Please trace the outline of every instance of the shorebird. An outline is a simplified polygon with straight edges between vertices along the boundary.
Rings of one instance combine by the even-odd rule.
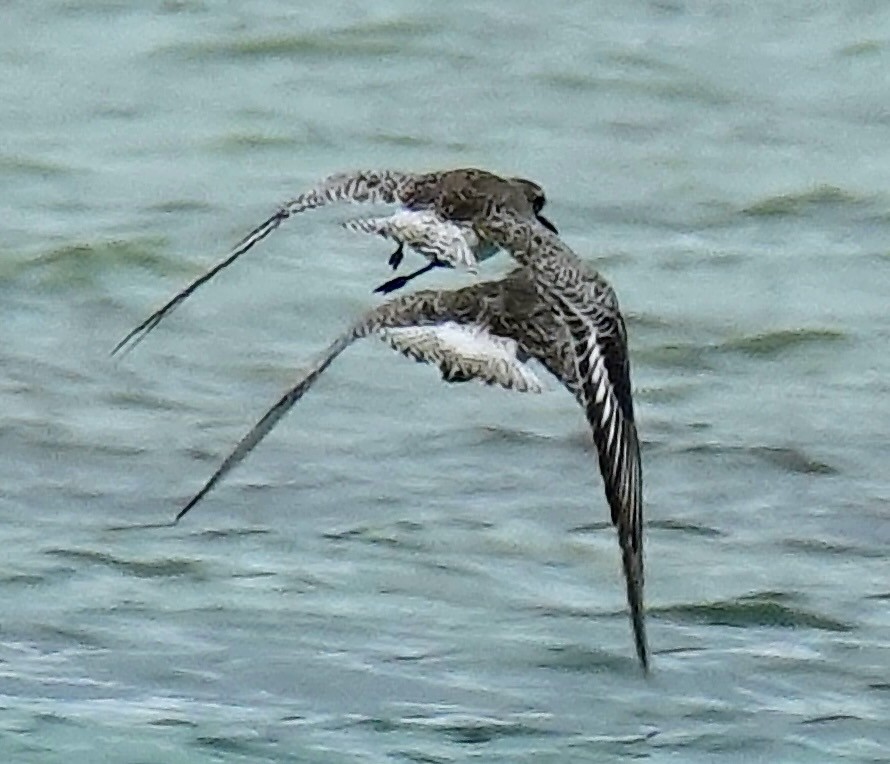
[[[376,234],[395,241],[399,244],[388,260],[394,270],[400,266],[406,244],[428,259],[428,265],[407,275],[394,278],[376,288],[375,292],[388,293],[403,287],[411,280],[436,267],[462,267],[474,272],[477,263],[495,254],[499,247],[480,238],[466,220],[479,213],[485,200],[492,199],[518,215],[534,219],[555,233],[556,227],[540,213],[546,202],[543,189],[535,182],[521,178],[504,178],[481,169],[465,168],[452,170],[413,174],[390,170],[362,171],[332,175],[315,187],[283,204],[277,212],[243,238],[225,258],[192,282],[136,327],[114,347],[112,355],[138,344],[173,310],[198,288],[266,237],[286,220],[299,213],[338,202],[397,204],[402,208],[387,217],[361,217],[348,220],[342,224],[349,230]]]
[[[425,290],[395,298],[370,311],[333,342],[303,378],[272,407],[247,434],[195,496],[177,513],[177,523],[234,467],[241,462],[350,344],[361,338],[377,334],[406,355],[439,367],[446,381],[478,380],[522,391],[540,390],[540,382],[526,362],[535,358],[569,390],[583,408],[592,432],[613,524],[617,527],[636,651],[644,671],[649,671],[643,602],[643,515],[640,446],[635,423],[625,325],[614,291],[601,275],[585,264],[551,232],[494,204],[473,224],[482,237],[508,250],[522,266],[501,280],[484,282],[454,290]]]

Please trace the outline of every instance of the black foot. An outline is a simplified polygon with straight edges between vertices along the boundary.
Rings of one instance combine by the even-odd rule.
[[[382,284],[372,291],[375,293],[387,294],[402,288],[411,280],[406,276],[401,276],[392,279]]]
[[[438,267],[442,267],[444,264],[432,259],[425,267],[404,276],[396,277],[374,289],[374,293],[378,293],[387,294],[403,287],[414,278],[428,272],[432,269]]]
[[[392,269],[396,270],[402,262],[404,255],[404,243],[400,242],[397,249],[390,255],[388,262]]]

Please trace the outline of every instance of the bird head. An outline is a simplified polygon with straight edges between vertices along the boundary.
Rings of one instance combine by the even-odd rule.
[[[541,214],[541,212],[546,203],[546,199],[544,191],[537,183],[523,178],[514,178],[513,181],[520,185],[527,199],[538,222],[546,228],[554,233],[558,233],[558,230],[552,222]]]

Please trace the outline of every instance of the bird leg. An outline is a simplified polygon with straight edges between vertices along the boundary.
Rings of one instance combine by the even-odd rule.
[[[399,276],[388,281],[374,289],[374,293],[388,294],[403,287],[411,280],[431,270],[436,267],[446,267],[446,264],[436,260],[431,260],[427,265],[405,276]]]

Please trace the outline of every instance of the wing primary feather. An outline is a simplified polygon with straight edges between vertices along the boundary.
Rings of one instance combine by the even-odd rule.
[[[645,620],[645,612],[643,600],[643,577],[641,552],[636,551],[631,540],[619,533],[619,543],[621,547],[623,568],[626,582],[627,598],[630,611],[635,648],[639,660],[644,672],[648,674],[649,670],[649,654]]]
[[[626,583],[628,603],[636,651],[644,672],[648,672],[649,663],[643,600],[643,569],[641,523],[641,487],[638,467],[639,447],[634,423],[625,416],[621,408],[615,404],[612,391],[608,390],[601,403],[596,402],[597,383],[609,384],[601,378],[596,380],[591,377],[606,375],[605,364],[601,357],[590,366],[590,377],[581,386],[584,402],[600,455],[600,468],[622,552],[622,561]]]
[[[289,214],[280,210],[244,237],[228,256],[192,282],[125,336],[111,351],[111,355],[115,355],[124,348],[127,353],[134,348],[170,313],[199,287],[229,265],[280,226]]]
[[[650,669],[643,599],[644,575],[643,571],[641,478],[639,470],[639,446],[634,422],[617,402],[601,347],[595,347],[588,355],[578,355],[575,343],[581,402],[594,433],[606,495],[619,539],[634,641],[638,658],[645,673]],[[560,298],[567,313],[567,327],[574,334],[590,335],[596,344],[596,327],[564,298]],[[605,386],[605,393],[600,397],[600,386]]]
[[[274,427],[298,400],[308,391],[318,378],[333,361],[354,339],[354,333],[347,333],[338,338],[328,349],[321,359],[299,383],[284,394],[267,412],[241,441],[201,489],[177,514],[174,522],[178,523],[222,478],[243,460]]]

